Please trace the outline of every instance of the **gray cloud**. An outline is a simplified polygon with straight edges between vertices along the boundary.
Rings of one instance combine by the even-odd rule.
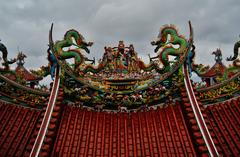
[[[160,27],[165,24],[175,24],[179,29],[181,33],[188,37],[189,33],[187,20],[191,20],[194,28],[195,38],[195,44],[197,48],[197,62],[211,65],[215,58],[209,54],[218,47],[222,49],[224,58],[232,54],[233,45],[236,40],[238,40],[240,20],[238,13],[240,9],[240,0],[203,0],[199,1],[187,0],[177,1],[179,0],[170,0],[166,1],[158,0],[123,0],[119,1],[103,0],[93,0],[89,1],[73,0],[65,1],[67,0],[14,0],[8,1],[0,0],[0,40],[8,47],[11,58],[16,55],[18,45],[28,56],[25,64],[30,68],[36,68],[47,63],[46,56],[46,52],[48,41],[48,33],[51,23],[54,22],[54,39],[57,40],[61,39],[67,30],[73,28],[79,31],[86,39],[96,42],[91,49],[93,53],[88,56],[96,56],[99,58],[103,53],[103,47],[107,45],[116,46],[119,40],[124,40],[126,45],[133,43],[137,51],[146,61],[148,52],[154,55],[153,48],[150,44],[151,39],[156,38]]]

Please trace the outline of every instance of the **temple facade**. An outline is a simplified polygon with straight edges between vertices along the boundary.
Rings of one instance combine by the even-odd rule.
[[[95,58],[91,59],[87,57],[93,42],[87,42],[80,33],[73,29],[67,31],[62,39],[54,41],[52,36],[53,24],[49,32],[49,47],[46,54],[49,64],[34,70],[28,70],[23,66],[25,55],[21,53],[14,59],[7,59],[8,52],[6,46],[1,43],[0,48],[3,58],[3,65],[0,70],[0,156],[29,156],[33,157],[38,156],[65,156],[103,156],[216,156],[240,156],[240,63],[238,51],[239,42],[235,42],[233,55],[226,59],[231,64],[227,66],[222,63],[222,51],[218,49],[212,53],[215,57],[215,64],[211,67],[194,62],[195,55],[199,55],[195,50],[193,29],[189,21],[190,36],[186,38],[180,33],[174,25],[163,25],[156,40],[151,42],[155,48],[153,53],[149,55],[149,64],[144,63],[138,55],[133,44],[122,41],[117,42],[115,47],[104,47],[102,58],[96,63]],[[39,84],[40,80],[50,75],[52,79],[49,87]],[[203,81],[197,82],[193,81],[192,76],[193,72]],[[17,62],[17,69],[11,69],[11,65]],[[67,59],[75,59],[72,64]]]

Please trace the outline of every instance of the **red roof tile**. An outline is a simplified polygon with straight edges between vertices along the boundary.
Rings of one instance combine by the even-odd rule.
[[[42,80],[42,77],[38,77],[28,71],[25,67],[20,65],[21,66],[17,66],[15,70],[16,74],[17,75],[15,76],[16,75],[7,75],[8,78],[15,81],[16,79],[16,77],[17,76],[24,79],[22,80],[29,81],[35,81]]]
[[[202,77],[207,77],[208,78],[217,76],[221,75],[219,76],[223,76],[224,72],[226,69],[225,65],[224,65],[221,63],[216,62],[213,66],[214,67],[211,67],[206,73],[199,75]]]
[[[207,111],[208,120],[210,121],[210,124],[213,129],[215,136],[217,136],[217,141],[220,145],[220,148],[219,148],[222,152],[223,156],[239,156],[240,154],[240,118],[239,120],[240,112],[240,100],[232,100],[226,102],[214,105],[207,107],[206,111]]]
[[[196,156],[196,149],[194,149],[194,143],[190,137],[198,139],[195,142],[201,145],[203,144],[202,135],[196,132],[192,132],[187,129],[188,124],[185,119],[179,104],[145,112],[127,113],[113,113],[90,111],[76,107],[66,106],[63,108],[63,113],[61,117],[59,126],[49,126],[49,132],[58,128],[51,136],[54,143],[48,148],[41,148],[51,150],[50,154],[53,156],[70,156],[74,155],[79,156],[158,156],[185,156],[189,155]],[[26,108],[0,102],[0,153],[4,156],[28,156],[32,148],[37,134],[36,130],[40,127],[39,119],[41,115],[39,110]],[[239,118],[240,112],[240,98],[209,106],[204,111],[205,119],[209,128],[214,141],[220,154],[224,156],[239,156],[240,152],[240,122]],[[205,147],[201,146],[198,148],[204,152],[207,151]],[[193,127],[196,123],[193,119],[189,121]],[[188,114],[192,111],[185,110]],[[46,138],[45,142],[50,139]]]
[[[14,105],[1,102],[0,103],[0,152],[0,156],[24,156],[24,155],[27,151],[27,149],[31,149],[32,148],[27,148],[28,142],[29,144],[34,129],[40,114],[40,111],[32,109],[28,109]]]
[[[176,156],[196,155],[181,112],[180,105],[172,106],[162,109],[152,110],[148,112],[126,113],[115,113],[97,112],[82,110],[75,107],[66,107],[63,114],[57,137],[52,155],[66,156],[70,156],[74,154],[78,156],[156,156],[160,155],[163,156],[167,156],[171,155]]]

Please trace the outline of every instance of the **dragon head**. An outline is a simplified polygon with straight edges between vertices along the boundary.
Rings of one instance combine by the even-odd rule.
[[[91,51],[87,48],[93,45],[93,42],[89,42],[85,41],[84,37],[79,33],[77,31],[78,35],[76,39],[76,44],[78,45],[76,45],[73,43],[71,43],[81,49],[85,50],[85,52],[89,54],[90,52]]]
[[[168,34],[165,30],[164,32],[165,28],[161,28],[161,29],[158,35],[157,39],[151,42],[152,45],[157,46],[154,51],[156,54],[160,48],[166,46],[168,42],[168,40],[167,36],[168,38]]]
[[[166,45],[166,42],[164,38],[159,38],[151,42],[151,45],[156,46],[157,46],[154,50],[155,53],[157,53],[160,48]]]
[[[84,49],[82,50],[86,50],[84,51],[89,54],[90,52],[89,48],[87,48],[93,45],[93,42],[79,41],[81,42],[77,42],[79,48]]]

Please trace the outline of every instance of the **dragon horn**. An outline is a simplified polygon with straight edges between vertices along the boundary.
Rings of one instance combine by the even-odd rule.
[[[52,50],[53,43],[54,45],[52,34],[53,28],[53,24],[52,22],[51,27],[49,33],[49,45],[51,48]]]
[[[189,23],[190,36],[189,34],[189,41],[192,46],[193,42],[194,34],[193,29],[191,23],[190,19],[188,23]]]

